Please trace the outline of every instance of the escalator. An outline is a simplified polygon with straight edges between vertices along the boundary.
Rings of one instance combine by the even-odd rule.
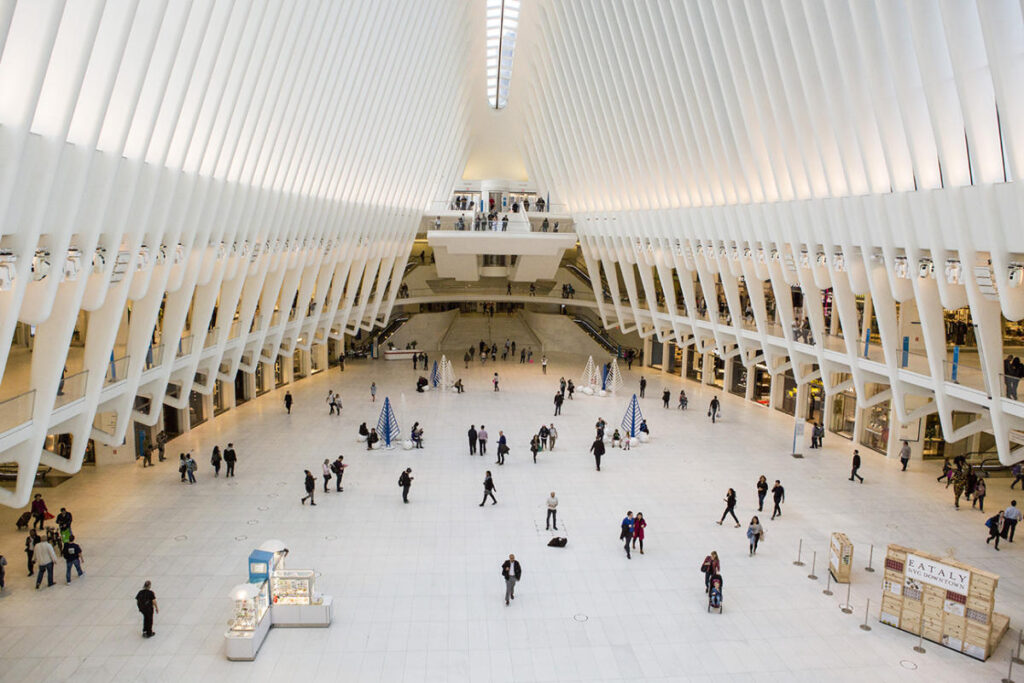
[[[358,357],[367,356],[375,343],[379,347],[386,343],[388,339],[396,333],[400,327],[409,320],[409,316],[403,315],[397,315],[390,320],[387,325],[380,329],[359,340],[359,344],[353,344],[351,351],[351,355]]]
[[[594,291],[592,280],[583,269],[573,263],[568,263],[564,265],[564,267],[583,282],[587,287]],[[602,283],[602,288],[605,300],[607,301],[611,301],[611,293]]]
[[[574,316],[571,320],[600,345],[603,348],[613,355],[618,355],[621,346],[603,332],[600,328],[584,317]]]

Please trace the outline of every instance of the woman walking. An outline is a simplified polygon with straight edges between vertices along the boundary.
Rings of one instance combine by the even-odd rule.
[[[759,541],[763,538],[764,530],[759,521],[759,517],[755,516],[751,520],[746,533],[749,541],[749,555],[754,555],[756,553]]]
[[[314,492],[315,494],[315,478],[309,470],[304,470],[305,475],[304,482],[304,487],[307,495],[301,499],[303,506],[308,498],[312,505],[315,505]]]
[[[721,518],[717,523],[718,525],[722,525],[723,522],[727,515],[731,515],[735,521],[735,528],[739,528],[741,526],[735,514],[734,510],[736,503],[736,494],[733,488],[729,488],[725,500],[726,504],[726,508]]]
[[[219,446],[215,445],[212,453],[211,460],[211,464],[215,471],[215,477],[219,476],[220,467],[221,467],[222,458]]]
[[[959,500],[966,490],[967,478],[967,474],[963,466],[958,466],[952,477],[952,481],[954,489],[955,508],[959,510]]]
[[[534,465],[537,461],[537,453],[539,449],[540,445],[540,440],[539,435],[535,434],[532,438],[530,442],[530,448],[533,458]]]
[[[758,512],[763,511],[763,503],[768,491],[768,487],[765,475],[761,475],[756,485],[756,488],[758,500]]]
[[[644,530],[647,525],[642,512],[637,512],[634,519],[633,530],[633,548],[635,549],[639,541],[639,549],[641,554],[644,554],[643,544],[645,535]]]
[[[324,483],[324,493],[329,492],[328,483],[332,477],[332,474],[329,459],[324,459],[322,467],[322,472]]]
[[[720,562],[716,551],[712,551],[704,560],[701,566],[701,570],[704,574],[705,578],[705,592],[707,593],[709,589],[711,577],[720,574]]]
[[[376,392],[377,394],[377,388],[375,382],[371,382],[370,389],[371,398],[371,402],[375,402]]]
[[[483,501],[478,505],[483,507],[488,497],[490,497],[494,506],[497,502],[493,492],[497,490],[493,483],[491,471],[486,471],[485,475],[485,479],[483,483],[484,491]]]
[[[995,549],[999,551],[999,542],[1001,531],[1004,525],[1005,520],[1003,511],[1000,511],[998,514],[988,519],[985,524],[989,531],[989,536],[985,542],[988,543],[995,539]]]
[[[974,498],[972,501],[972,509],[976,505],[978,506],[980,511],[984,513],[984,500],[987,491],[987,487],[984,477],[978,479],[974,491]]]

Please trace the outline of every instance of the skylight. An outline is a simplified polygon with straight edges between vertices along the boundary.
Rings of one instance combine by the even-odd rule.
[[[489,105],[495,109],[504,109],[507,104],[520,7],[520,0],[486,0],[487,4],[486,22],[487,78],[487,86]]]

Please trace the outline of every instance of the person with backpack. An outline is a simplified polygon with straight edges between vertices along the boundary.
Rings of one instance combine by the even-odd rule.
[[[143,588],[137,593],[136,598],[137,606],[143,617],[143,637],[148,638],[154,636],[153,623],[154,613],[159,613],[159,610],[155,594],[152,590],[151,581],[147,580],[144,584]]]
[[[315,479],[311,472],[308,469],[304,471],[304,488],[307,495],[300,500],[304,506],[306,500],[310,499],[311,505],[315,505],[315,500],[314,496],[315,490]]]
[[[347,466],[347,465],[343,463],[343,456],[339,455],[331,465],[331,469],[334,474],[336,485],[336,492],[343,492],[342,481],[344,470]]]
[[[234,468],[237,460],[237,456],[232,443],[229,443],[224,452],[223,457],[226,467],[226,478],[235,476]]]
[[[485,478],[483,483],[484,491],[483,501],[478,505],[483,507],[488,497],[490,497],[494,506],[497,502],[493,492],[497,490],[493,482],[491,471],[486,471]]]
[[[411,483],[415,477],[411,477],[412,468],[408,468],[402,472],[398,481],[398,485],[403,489],[402,496],[404,504],[409,502],[408,497],[409,491],[411,487]]]
[[[62,555],[66,562],[66,583],[70,585],[71,579],[71,571],[73,567],[77,570],[77,574],[80,578],[84,573],[81,567],[82,551],[81,547],[75,542],[75,538],[72,534],[67,542],[63,545]]]
[[[219,477],[219,473],[221,466],[222,459],[220,450],[219,446],[215,445],[211,457],[211,464],[215,471],[215,477]]]

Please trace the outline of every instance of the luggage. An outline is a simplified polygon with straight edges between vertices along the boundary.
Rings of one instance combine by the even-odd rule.
[[[16,522],[16,526],[17,530],[23,530],[28,528],[31,517],[31,512],[25,512],[20,516]]]
[[[567,539],[563,537],[553,537],[547,545],[550,547],[557,547],[562,548],[567,545]]]

